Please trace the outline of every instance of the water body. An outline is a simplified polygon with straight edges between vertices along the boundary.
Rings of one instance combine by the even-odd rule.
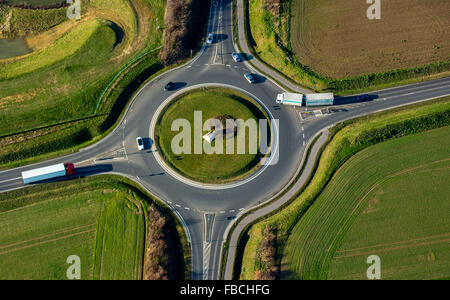
[[[24,55],[32,52],[32,51],[27,45],[24,38],[20,37],[16,37],[18,38],[10,39],[0,39],[0,59],[2,59],[14,57]]]

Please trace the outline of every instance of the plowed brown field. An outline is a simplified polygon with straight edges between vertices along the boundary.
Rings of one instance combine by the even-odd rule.
[[[450,59],[450,2],[446,0],[381,0],[381,20],[368,20],[366,12],[369,7],[366,1],[358,0],[333,1],[329,0],[293,0],[291,11],[292,15],[291,24],[291,41],[293,49],[301,62],[319,73],[336,78],[417,66]]]

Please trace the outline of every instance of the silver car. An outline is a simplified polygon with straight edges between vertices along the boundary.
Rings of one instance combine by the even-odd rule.
[[[139,151],[143,151],[144,149],[144,141],[142,137],[139,137],[136,139],[138,148]]]
[[[255,82],[255,79],[254,78],[251,74],[247,73],[245,73],[244,76],[247,81],[252,84],[256,83]]]
[[[214,41],[214,34],[210,33],[207,38],[207,42],[208,44],[212,44]]]
[[[239,54],[235,52],[233,52],[232,55],[233,60],[236,62],[241,62],[241,58]]]

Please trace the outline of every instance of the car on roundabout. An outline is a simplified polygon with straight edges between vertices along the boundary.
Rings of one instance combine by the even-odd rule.
[[[214,41],[214,34],[210,33],[207,38],[207,42],[208,44],[212,44]]]
[[[236,62],[241,62],[241,58],[239,54],[237,52],[233,52],[232,55],[233,60]]]
[[[142,137],[137,137],[136,141],[137,143],[138,150],[141,151],[145,150],[144,141]]]
[[[256,82],[254,76],[252,74],[246,73],[245,72],[244,76],[247,81],[251,84],[254,84]]]
[[[173,89],[175,85],[173,82],[170,82],[166,84],[164,88],[164,91],[169,91]]]

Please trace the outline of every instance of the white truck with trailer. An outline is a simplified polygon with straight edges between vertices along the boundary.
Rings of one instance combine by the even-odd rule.
[[[308,106],[330,106],[334,104],[334,94],[332,93],[318,93],[316,94],[306,94],[305,97],[305,105]]]
[[[74,175],[75,171],[74,164],[70,163],[64,163],[60,164],[22,172],[23,183],[26,184],[36,183],[42,181],[61,177],[69,175]]]
[[[280,104],[296,106],[303,106],[303,94],[298,94],[285,92],[281,94],[278,94],[277,98],[276,103]]]
[[[278,94],[276,102],[277,104],[281,104],[295,106],[329,106],[334,104],[334,93],[330,93],[304,94],[306,95],[300,94],[291,93],[283,92],[285,93]]]

